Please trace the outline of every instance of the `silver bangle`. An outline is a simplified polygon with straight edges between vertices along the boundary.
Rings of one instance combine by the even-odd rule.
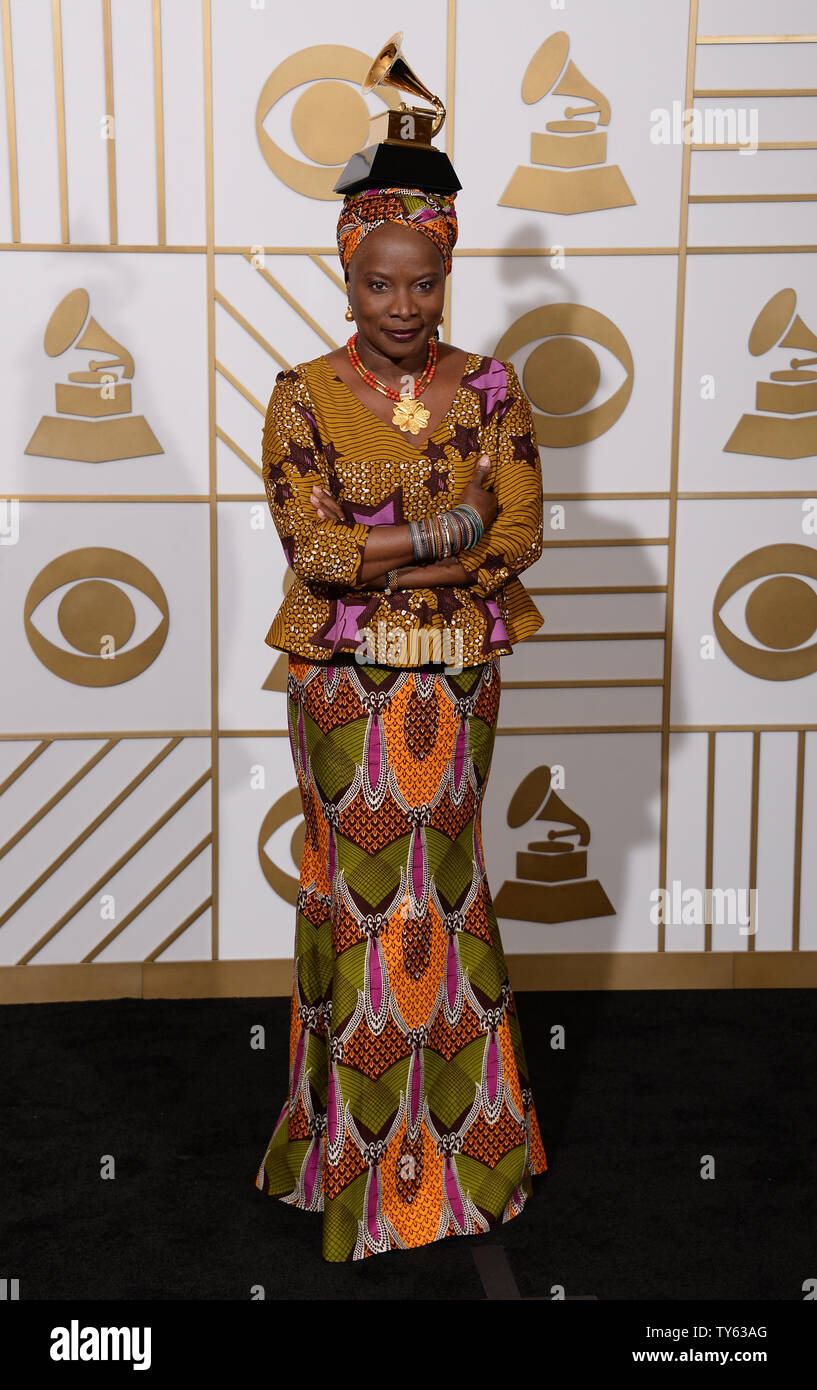
[[[444,548],[442,558],[449,558],[452,552],[452,537],[446,512],[442,512],[439,517],[444,533]]]

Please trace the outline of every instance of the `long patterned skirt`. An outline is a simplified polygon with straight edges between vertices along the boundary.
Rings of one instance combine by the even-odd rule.
[[[440,665],[411,669],[354,663],[354,653],[328,665],[290,654],[287,690],[288,728],[306,826],[297,905],[287,1096],[254,1183],[259,1190],[303,1210],[322,1212],[322,1258],[340,1263],[492,1229],[520,1214],[532,1192],[532,1176],[547,1169],[514,999],[484,866],[481,807],[491,763],[501,688],[499,656],[451,676]]]

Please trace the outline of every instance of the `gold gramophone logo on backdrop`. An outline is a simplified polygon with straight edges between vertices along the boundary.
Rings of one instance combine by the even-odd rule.
[[[494,901],[496,914],[503,917],[551,924],[615,914],[614,908],[600,883],[587,877],[587,846],[591,840],[588,823],[564,804],[553,788],[551,768],[542,765],[526,775],[511,799],[506,822],[514,829],[533,821],[551,822],[546,839],[533,841],[516,855],[517,879],[504,882]],[[567,838],[573,835],[579,836],[575,845]]]
[[[55,385],[57,416],[42,416],[24,452],[31,455],[74,461],[98,463],[164,453],[144,416],[133,416],[130,380],[134,373],[134,361],[127,349],[103,329],[89,313],[89,297],[86,289],[78,288],[66,295],[51,315],[44,336],[44,349],[50,357],[59,356],[70,347],[114,353],[112,358],[88,360],[88,369],[68,372],[68,382]]]
[[[782,459],[797,459],[817,454],[817,370],[817,355],[804,357],[792,357],[788,368],[770,371],[768,380],[756,382],[755,408],[764,414],[744,414],[724,447],[724,451]],[[813,353],[817,350],[817,338],[796,312],[796,294],[793,288],[786,288],[773,295],[757,315],[748,340],[749,351],[754,356],[760,356],[775,347],[805,349]]]
[[[587,99],[593,104],[565,107],[564,119],[546,122],[544,131],[531,134],[531,166],[518,166],[499,201],[499,205],[541,211],[569,214],[633,205],[635,200],[619,167],[607,164],[607,133],[598,128],[609,124],[611,113],[610,103],[600,90],[591,84],[568,57],[569,37],[565,31],[557,31],[544,42],[531,59],[522,80],[522,99],[527,104],[537,103],[550,93]]]

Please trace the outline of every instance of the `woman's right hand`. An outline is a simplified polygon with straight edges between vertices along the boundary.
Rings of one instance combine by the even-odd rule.
[[[491,525],[497,513],[498,503],[495,494],[483,484],[489,470],[490,461],[484,453],[477,461],[472,477],[454,506],[464,503],[473,506],[480,516],[485,530]]]

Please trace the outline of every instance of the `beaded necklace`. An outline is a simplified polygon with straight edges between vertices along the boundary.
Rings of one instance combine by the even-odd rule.
[[[356,348],[358,334],[354,333],[348,340],[346,346],[348,355],[356,371],[369,386],[396,402],[392,423],[402,431],[417,434],[426,427],[430,418],[430,411],[417,399],[431,382],[435,374],[437,361],[437,341],[433,337],[429,339],[426,362],[422,375],[414,386],[413,394],[401,394],[384,383],[363,365]]]

